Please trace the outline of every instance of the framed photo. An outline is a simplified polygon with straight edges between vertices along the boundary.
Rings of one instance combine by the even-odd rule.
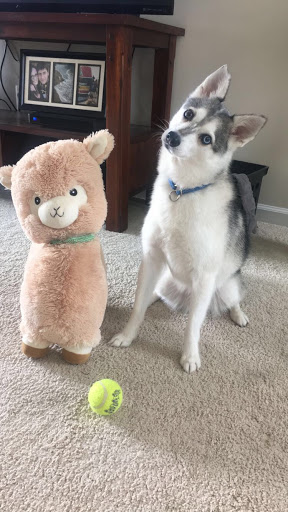
[[[92,55],[70,53],[42,51],[22,50],[21,55],[20,86],[20,109],[48,111],[69,113],[80,116],[87,115],[94,117],[105,117],[105,54]]]

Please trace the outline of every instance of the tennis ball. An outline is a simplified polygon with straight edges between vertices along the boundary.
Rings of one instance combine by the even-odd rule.
[[[122,402],[123,396],[122,390],[118,383],[113,380],[109,379],[103,379],[94,383],[91,387],[88,394],[88,401],[92,410],[96,413],[100,415],[110,415],[116,412],[120,407]]]

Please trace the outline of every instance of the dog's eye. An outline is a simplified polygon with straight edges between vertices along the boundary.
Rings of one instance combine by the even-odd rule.
[[[212,139],[210,135],[206,134],[202,134],[201,136],[200,134],[200,140],[203,145],[208,145],[212,143]]]
[[[34,201],[36,205],[39,205],[41,201],[40,197],[36,196],[38,197],[35,197]]]
[[[74,187],[71,191],[70,189],[70,192],[69,192],[71,196],[76,196],[78,193],[76,189]]]
[[[183,113],[185,119],[189,121],[193,119],[194,115],[194,113],[191,109],[187,109],[184,113],[184,115]]]

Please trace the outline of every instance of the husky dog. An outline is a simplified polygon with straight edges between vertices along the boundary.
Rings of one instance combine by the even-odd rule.
[[[225,65],[206,78],[188,98],[172,119],[167,130],[163,134],[157,174],[150,205],[142,231],[143,257],[139,272],[135,301],[131,317],[123,331],[112,338],[110,345],[126,348],[136,336],[148,306],[159,297],[173,308],[189,312],[187,325],[184,336],[184,347],[180,363],[188,374],[200,368],[199,341],[201,327],[209,308],[220,311],[228,308],[232,320],[239,326],[245,327],[249,320],[239,305],[242,298],[240,272],[248,254],[249,238],[245,214],[237,188],[229,169],[234,151],[254,139],[267,120],[263,115],[231,115],[223,105],[231,77]]]

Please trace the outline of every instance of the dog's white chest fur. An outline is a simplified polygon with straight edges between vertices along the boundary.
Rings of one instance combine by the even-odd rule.
[[[185,283],[189,274],[197,270],[213,271],[219,265],[223,258],[224,243],[227,231],[227,216],[225,212],[225,205],[233,196],[226,187],[224,199],[222,184],[193,193],[181,196],[178,201],[172,202],[169,197],[169,184],[159,179],[155,185],[151,206],[143,227],[142,235],[144,252],[149,251],[151,247],[158,247],[163,253],[167,263],[174,277]]]

